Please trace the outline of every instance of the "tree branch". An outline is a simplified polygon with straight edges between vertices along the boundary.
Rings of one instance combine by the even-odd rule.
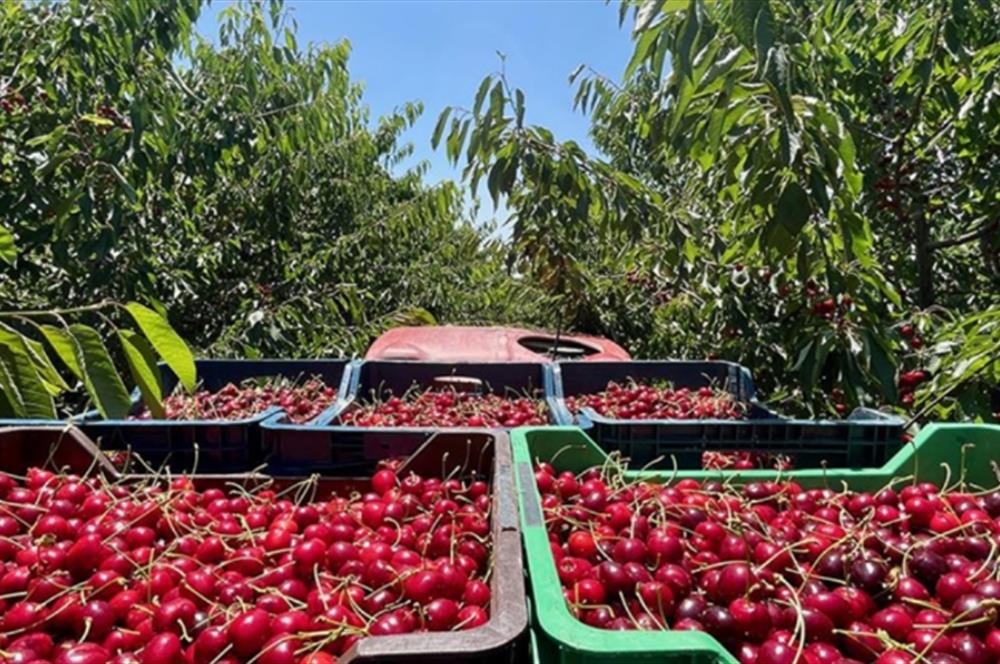
[[[992,232],[1000,228],[1000,220],[987,221],[977,229],[956,237],[929,243],[928,248],[932,251],[957,246],[978,240]]]
[[[67,308],[44,310],[4,311],[0,311],[0,317],[25,317],[58,316],[64,314],[80,313],[85,312],[94,312],[118,304],[110,300],[105,300],[100,302],[89,305]]]

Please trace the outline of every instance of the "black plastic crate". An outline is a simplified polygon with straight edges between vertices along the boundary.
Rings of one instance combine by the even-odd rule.
[[[679,387],[698,388],[709,386],[728,391],[737,401],[750,402],[757,398],[751,372],[740,364],[726,361],[637,360],[632,361],[557,362],[553,364],[551,371],[552,380],[548,390],[550,397],[554,400],[553,409],[557,414],[560,424],[573,424],[573,414],[566,409],[564,403],[565,397],[599,392],[605,389],[609,382],[626,383],[631,379],[641,382],[665,381]]]
[[[548,365],[540,363],[431,363],[400,361],[359,361],[351,370],[350,388],[344,398],[311,423],[300,425],[293,424],[280,412],[262,422],[263,442],[271,472],[295,473],[324,472],[328,469],[361,473],[369,473],[380,460],[409,455],[434,433],[452,430],[447,428],[401,427],[359,427],[340,424],[339,419],[344,413],[375,396],[382,398],[390,394],[400,396],[415,385],[419,389],[456,382],[463,389],[479,386],[499,394],[511,393],[534,395],[541,399],[546,398],[551,381]]]
[[[175,471],[224,472],[245,472],[263,463],[260,424],[271,417],[283,413],[280,407],[272,407],[251,418],[235,420],[104,420],[96,410],[75,418],[78,426],[107,449],[130,449],[155,468],[165,465]],[[283,377],[294,380],[318,377],[328,385],[338,389],[338,401],[349,387],[351,363],[347,360],[306,359],[298,360],[218,360],[200,359],[195,362],[200,386],[210,391],[219,390],[229,383],[236,383],[253,378]],[[168,368],[160,366],[165,394],[169,394],[177,384],[177,378]],[[137,391],[133,396],[133,413],[139,413],[143,407]]]
[[[812,468],[824,466],[851,467],[881,465],[902,446],[903,421],[899,418],[869,409],[857,409],[845,420],[807,420],[786,418],[758,403],[750,371],[740,365],[728,362],[640,361],[632,362],[557,363],[552,373],[553,410],[562,424],[578,424],[608,452],[619,452],[630,459],[633,467],[700,469],[705,452],[752,452],[766,457],[785,456],[795,468]],[[587,407],[574,416],[565,405],[565,397],[602,391],[610,380],[623,383],[629,380],[666,380],[678,387],[712,386],[729,391],[737,400],[748,404],[747,418],[740,420],[666,420],[614,419],[602,416]]]
[[[846,420],[802,420],[783,418],[758,406],[752,406],[750,420],[614,420],[602,417],[592,412],[579,415],[580,426],[605,450],[619,452],[630,459],[632,467],[665,468],[674,465],[681,469],[699,469],[705,452],[750,452],[771,456],[786,456],[795,468],[878,466],[884,463],[902,447],[903,420],[869,409],[857,409]]]

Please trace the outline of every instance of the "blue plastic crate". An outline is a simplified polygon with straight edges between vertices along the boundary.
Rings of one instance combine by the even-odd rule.
[[[552,373],[552,408],[561,424],[578,424],[608,452],[619,452],[630,459],[634,467],[666,468],[675,465],[681,469],[701,468],[703,453],[740,451],[787,456],[795,468],[812,468],[826,465],[841,467],[862,467],[882,464],[902,447],[903,419],[873,410],[860,408],[843,420],[808,420],[787,418],[757,403],[751,373],[740,365],[728,362],[639,361],[631,362],[557,363]],[[749,405],[748,417],[743,420],[628,420],[607,418],[586,407],[574,417],[565,405],[565,397],[602,391],[609,381],[624,382],[630,378],[638,380],[666,380],[678,387],[696,388],[709,385],[728,390],[738,400]]]
[[[413,427],[367,427],[347,426],[339,423],[339,416],[375,394],[381,398],[391,394],[399,396],[412,387],[424,388],[432,386],[438,379],[472,379],[496,393],[536,394],[540,398],[546,397],[552,384],[548,365],[540,363],[433,363],[402,361],[357,361],[351,370],[350,387],[339,401],[310,423],[301,425],[291,423],[283,413],[274,414],[262,423],[263,444],[269,469],[273,472],[291,473],[328,472],[368,474],[383,459],[409,455],[434,433],[448,429]],[[555,422],[554,413],[549,416]]]
[[[155,468],[166,464],[174,471],[225,472],[244,472],[263,463],[260,424],[272,416],[285,414],[280,407],[272,407],[251,418],[235,420],[104,420],[96,410],[77,417],[77,423],[84,432],[107,449],[131,449]],[[294,360],[267,359],[261,360],[217,360],[201,359],[196,361],[199,383],[204,389],[215,391],[230,383],[236,383],[253,378],[285,377],[292,380],[319,377],[329,386],[338,387],[338,401],[349,388],[351,363],[347,360],[308,359]],[[171,393],[177,383],[177,378],[169,369],[161,366],[165,394]],[[143,408],[137,391],[133,396],[133,413],[137,413]]]

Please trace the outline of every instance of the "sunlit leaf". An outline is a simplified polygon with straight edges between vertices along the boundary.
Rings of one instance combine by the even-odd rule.
[[[159,368],[157,364],[155,351],[146,339],[137,333],[127,330],[120,330],[118,334],[131,374],[140,390],[144,403],[154,418],[164,418],[165,414],[162,403],[163,393]]]
[[[165,319],[156,312],[138,303],[132,302],[125,305],[126,309],[135,321],[146,338],[154,349],[178,378],[181,384],[189,391],[193,391],[197,381],[194,357],[184,340],[176,333]]]
[[[15,244],[14,237],[10,230],[2,224],[0,224],[0,259],[12,265],[17,255],[17,249]]]
[[[31,351],[20,334],[6,326],[0,324],[0,361],[3,365],[3,381],[2,386],[14,411],[22,417],[49,419],[57,417],[54,402],[32,357]]]
[[[125,419],[131,407],[131,399],[121,378],[99,333],[91,327],[81,324],[72,324],[69,329],[79,349],[79,361],[84,374],[84,383],[88,392],[102,416],[107,419]]]

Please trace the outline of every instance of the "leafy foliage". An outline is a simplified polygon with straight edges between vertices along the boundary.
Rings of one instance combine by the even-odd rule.
[[[0,19],[0,83],[11,108],[0,112],[0,178],[0,257],[13,263],[0,271],[0,302],[41,308],[79,305],[108,298],[149,302],[163,316],[167,306],[178,334],[206,353],[243,355],[338,355],[361,351],[386,325],[426,312],[443,320],[487,318],[492,304],[499,319],[530,320],[544,311],[545,298],[507,274],[501,250],[480,230],[463,223],[461,198],[453,185],[424,186],[421,168],[394,173],[411,149],[398,138],[422,112],[419,104],[404,104],[392,115],[372,121],[348,72],[349,44],[299,46],[293,17],[277,2],[234,5],[223,10],[217,41],[206,41],[192,31],[202,0],[106,0],[86,3],[7,3]],[[145,328],[141,311],[136,319],[156,351],[159,335]],[[127,346],[130,362],[142,354]]]
[[[795,410],[834,413],[856,405],[908,404],[911,397],[896,391],[899,372],[913,366],[939,367],[938,353],[947,346],[947,362],[959,362],[997,331],[970,313],[1000,305],[1000,208],[999,12],[994,2],[962,2],[724,1],[623,2],[621,20],[634,19],[634,54],[620,83],[581,66],[570,78],[577,86],[576,105],[593,119],[593,135],[606,160],[567,150],[544,129],[520,130],[511,117],[523,117],[523,97],[509,94],[502,74],[483,82],[470,118],[452,121],[444,143],[454,160],[464,143],[469,182],[498,169],[505,177],[491,178],[491,193],[506,195],[516,217],[515,240],[531,238],[533,228],[572,227],[548,243],[571,258],[568,301],[573,325],[609,334],[648,356],[720,355],[748,363],[765,386]],[[573,192],[608,191],[607,182],[631,182],[622,206],[590,210]],[[508,169],[527,137],[547,170]],[[986,396],[991,376],[982,373],[965,387]],[[898,333],[902,326],[921,321],[921,336],[913,342]],[[525,260],[551,265],[543,250],[522,253]],[[971,412],[988,413],[988,398]],[[929,343],[939,333],[949,344]],[[618,248],[627,236],[634,246]],[[480,104],[488,89],[491,105]],[[617,211],[642,210],[632,217]]]

